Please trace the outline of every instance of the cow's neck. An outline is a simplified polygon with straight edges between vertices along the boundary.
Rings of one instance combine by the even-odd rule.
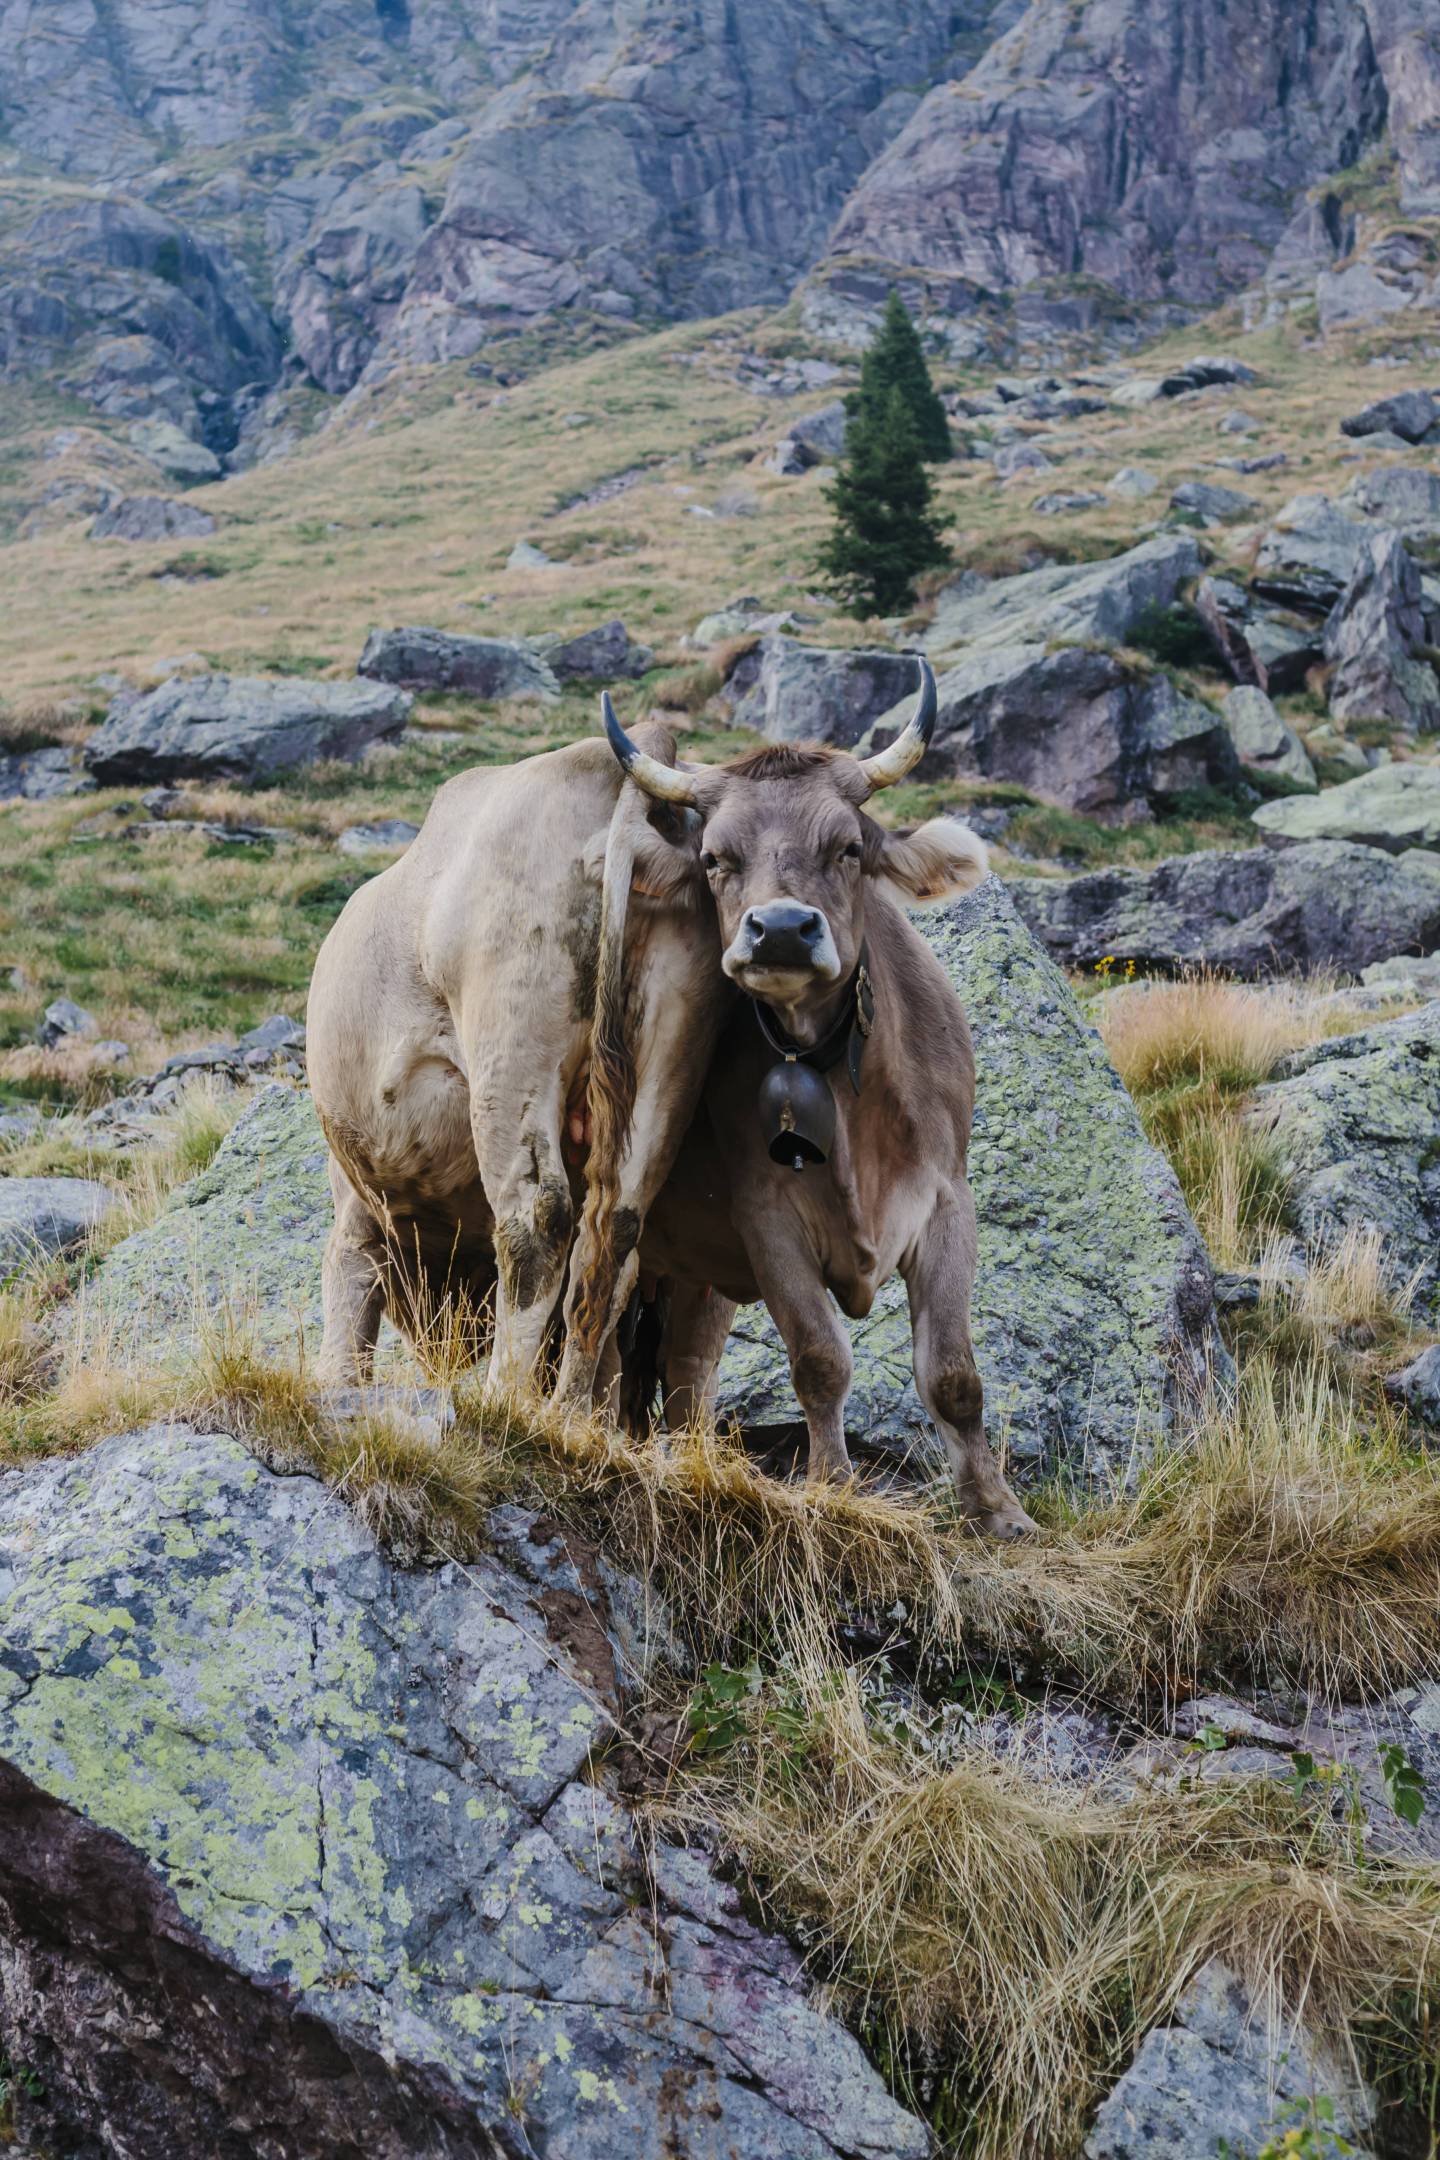
[[[814,1004],[807,1002],[792,1006],[762,1004],[761,1009],[770,1018],[774,1033],[799,1049],[808,1050],[823,1042],[839,1024],[843,1012],[848,1011],[853,997],[853,977],[843,982],[824,1003]]]

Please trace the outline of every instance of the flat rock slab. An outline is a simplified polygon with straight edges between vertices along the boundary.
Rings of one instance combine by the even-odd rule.
[[[0,1477],[0,1994],[0,2023],[43,2068],[43,2095],[19,2097],[41,2145],[94,2137],[100,2150],[310,2160],[322,2155],[565,2156],[578,2160],[685,2153],[692,2160],[923,2160],[928,2132],[888,2095],[855,2039],[812,2003],[788,1945],[750,1928],[700,1855],[663,1847],[648,1865],[626,1809],[593,1780],[624,1689],[599,1596],[587,1593],[570,1551],[517,1510],[502,1510],[505,1558],[412,1572],[396,1569],[335,1496],[310,1477],[275,1475],[229,1436],[158,1426],[104,1442],[87,1456]],[[578,1612],[590,1620],[583,1670],[568,1649]]]
[[[0,1276],[7,1277],[37,1259],[74,1252],[119,1203],[113,1188],[94,1180],[64,1177],[0,1177]]]
[[[965,1004],[975,1042],[976,1105],[970,1167],[980,1230],[973,1327],[992,1438],[1002,1439],[1021,1479],[1057,1462],[1104,1475],[1124,1469],[1136,1449],[1152,1442],[1179,1385],[1197,1382],[1212,1344],[1213,1309],[1210,1264],[1167,1162],[1145,1139],[1135,1108],[1062,975],[1026,930],[1001,884],[993,878],[968,897],[916,918]],[[890,1449],[935,1446],[913,1383],[909,1315],[899,1280],[885,1286],[870,1317],[848,1324],[856,1365],[846,1424],[853,1440]],[[801,1425],[782,1347],[762,1307],[745,1308],[722,1363],[719,1413],[759,1432]]]
[[[328,758],[353,760],[372,744],[400,735],[412,704],[405,692],[370,683],[255,679],[217,675],[173,679],[142,698],[117,698],[104,722],[83,748],[84,762],[100,785],[153,784],[188,778],[263,782],[284,771]]]
[[[1281,850],[1214,851],[1170,858],[1146,869],[1109,868],[1068,879],[1016,879],[1007,887],[1021,913],[1052,953],[1067,966],[1088,967],[1107,955],[1158,971],[1205,966],[1254,981],[1331,967],[1354,973],[1404,952],[1425,953],[1440,945],[1440,859],[1418,850],[1397,857],[1352,842],[1315,840]]]
[[[1275,1139],[1292,1191],[1297,1224],[1306,1240],[1332,1246],[1350,1225],[1378,1228],[1384,1236],[1386,1258],[1398,1284],[1414,1276],[1417,1314],[1440,1322],[1440,1005],[1432,1003],[1407,1016],[1313,1046],[1289,1059],[1289,1076],[1258,1090],[1252,1115]]]
[[[1349,841],[1394,853],[1418,848],[1440,853],[1440,765],[1391,762],[1308,798],[1291,797],[1263,805],[1253,813],[1253,821],[1273,846],[1316,840]]]

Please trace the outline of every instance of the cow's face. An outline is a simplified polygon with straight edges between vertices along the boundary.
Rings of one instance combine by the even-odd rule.
[[[937,899],[977,883],[987,870],[984,846],[963,827],[938,820],[909,837],[887,833],[862,810],[871,795],[905,777],[923,756],[936,722],[937,700],[933,674],[919,661],[920,697],[910,720],[889,748],[865,759],[821,747],[781,746],[759,750],[719,768],[668,766],[645,754],[620,728],[607,693],[601,703],[609,741],[626,772],[648,794],[695,811],[700,819],[700,861],[715,900],[722,938],[724,971],[746,992],[783,1012],[791,1028],[807,1032],[817,1013],[855,968],[864,937],[865,892],[869,880],[884,880],[905,900]]]

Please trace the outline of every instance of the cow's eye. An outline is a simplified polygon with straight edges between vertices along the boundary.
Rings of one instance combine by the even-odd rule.
[[[861,843],[857,841],[852,841],[843,848],[843,857],[847,860],[859,860],[863,852]]]
[[[704,850],[700,857],[701,866],[709,873],[718,868],[718,858],[711,850]]]

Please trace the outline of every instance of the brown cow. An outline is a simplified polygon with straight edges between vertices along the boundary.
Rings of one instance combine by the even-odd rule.
[[[578,1210],[586,1203],[569,1306],[564,1388],[588,1400],[609,1329],[613,1290],[633,1277],[638,1230],[694,1108],[726,1000],[712,910],[684,840],[687,821],[627,786],[606,744],[592,740],[508,766],[471,770],[439,789],[420,833],[402,859],[352,895],[317,957],[308,1009],[310,1084],[329,1147],[335,1223],[324,1261],[321,1375],[333,1384],[367,1377],[383,1314],[416,1336],[455,1290],[495,1303],[491,1380],[498,1388],[533,1380],[566,1280]],[[587,1081],[607,1172],[586,1186],[582,1153]],[[674,740],[658,726],[645,740],[673,758]]]
[[[963,826],[943,818],[901,838],[865,815],[865,799],[916,763],[935,725],[935,683],[922,660],[920,708],[899,742],[870,761],[821,747],[775,746],[712,769],[659,766],[625,737],[605,699],[606,732],[637,785],[699,812],[701,863],[719,919],[723,972],[745,993],[720,1043],[698,1115],[645,1228],[641,1265],[670,1279],[672,1296],[662,1363],[672,1424],[708,1402],[735,1303],[763,1297],[789,1352],[793,1384],[807,1421],[811,1479],[849,1472],[843,1414],[852,1371],[851,1347],[830,1295],[851,1318],[867,1314],[882,1283],[898,1269],[909,1291],[917,1388],[946,1445],[962,1504],[980,1528],[1003,1537],[1034,1527],[1000,1473],[985,1439],[982,1393],[968,1327],[977,1233],[965,1168],[973,1104],[973,1057],[964,1011],[937,959],[903,913],[901,903],[939,900],[977,885],[989,868],[983,843]]]

